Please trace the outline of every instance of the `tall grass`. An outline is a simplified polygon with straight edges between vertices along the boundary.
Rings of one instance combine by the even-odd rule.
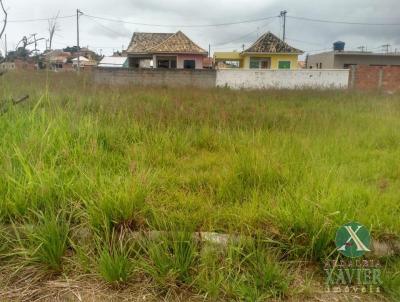
[[[90,78],[79,78],[66,74],[53,74],[47,78],[45,74],[10,73],[0,78],[0,97],[9,109],[0,116],[0,241],[0,261],[19,262],[22,254],[29,263],[42,264],[51,271],[63,272],[66,264],[82,267],[112,284],[128,284],[136,273],[143,274],[164,290],[175,287],[218,299],[254,300],[284,297],[291,294],[290,269],[284,263],[288,260],[304,260],[316,263],[323,261],[334,249],[333,239],[336,227],[351,220],[359,221],[371,229],[374,237],[387,236],[398,237],[400,232],[398,193],[400,182],[398,165],[400,141],[400,105],[397,95],[366,94],[343,91],[233,91],[226,89],[205,90],[190,88],[99,87],[92,84]],[[267,247],[253,246],[230,248],[227,254],[203,255],[203,247],[189,235],[194,230],[219,232],[251,236],[258,234],[273,244]],[[171,231],[159,225],[160,220],[168,225],[192,226],[163,239],[130,246],[119,241],[121,232],[144,232],[157,229]],[[17,106],[10,105],[10,98],[30,93],[30,100]],[[71,230],[83,229],[91,236],[71,238]],[[278,259],[265,252],[270,248],[277,249]],[[19,238],[10,231],[12,224]]]

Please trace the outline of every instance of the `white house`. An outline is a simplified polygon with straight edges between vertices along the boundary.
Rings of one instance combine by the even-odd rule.
[[[97,63],[93,60],[91,60],[83,56],[80,56],[79,59],[79,63],[81,67],[90,66],[95,66],[96,64]],[[75,68],[78,64],[78,58],[74,58],[73,60],[72,58],[72,63]]]
[[[115,68],[128,68],[129,64],[128,63],[128,58],[126,57],[105,57],[99,62],[98,67]]]

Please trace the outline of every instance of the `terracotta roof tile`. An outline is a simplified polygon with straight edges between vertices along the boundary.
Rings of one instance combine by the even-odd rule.
[[[249,48],[244,51],[244,53],[248,52],[249,53],[298,53],[300,54],[304,52],[291,46],[284,42],[276,36],[270,32],[264,34]]]
[[[202,54],[206,56],[207,52],[192,41],[183,33],[179,30],[176,34],[168,33],[134,33],[129,47],[127,52],[132,54],[137,53],[179,53]]]
[[[148,49],[153,47],[161,43],[171,36],[175,34],[173,33],[147,33],[135,32],[132,37],[130,44],[127,50],[128,53],[145,53]]]

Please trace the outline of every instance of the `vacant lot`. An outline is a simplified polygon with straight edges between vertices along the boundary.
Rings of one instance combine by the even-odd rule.
[[[0,77],[1,116],[0,124],[0,299],[32,299],[45,296],[78,299],[155,300],[160,298],[180,300],[223,300],[312,299],[317,296],[332,301],[320,294],[324,281],[323,262],[328,257],[336,258],[334,239],[337,227],[352,220],[358,221],[368,227],[375,239],[394,240],[400,235],[400,96],[329,91],[246,91],[121,87],[93,87],[89,75],[78,78],[73,74],[10,74]],[[393,300],[400,299],[400,261],[394,257],[383,259],[385,298]],[[224,248],[200,243],[191,235],[198,231],[236,235]],[[16,106],[10,101],[25,94],[30,94],[30,99]]]

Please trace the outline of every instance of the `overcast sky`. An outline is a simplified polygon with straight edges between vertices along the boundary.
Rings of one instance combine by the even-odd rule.
[[[10,21],[6,30],[9,50],[15,47],[17,43],[23,36],[37,33],[39,37],[48,38],[47,21],[27,22],[10,22],[31,19],[54,17],[59,11],[61,16],[75,15],[77,7],[87,15],[126,21],[134,23],[185,25],[226,23],[264,18],[279,15],[280,11],[286,9],[288,13],[287,26],[287,35],[288,43],[307,52],[328,49],[335,40],[346,41],[346,49],[356,50],[360,46],[365,46],[374,51],[382,51],[381,45],[388,43],[392,45],[391,49],[400,51],[400,26],[376,26],[315,23],[290,18],[290,16],[353,22],[382,23],[400,23],[400,0],[394,0],[224,0],[203,0],[199,1],[187,0],[117,0],[113,1],[99,0],[87,0],[83,1],[73,0],[62,1],[58,0],[3,0],[8,11]],[[248,46],[257,39],[257,36],[267,31],[282,35],[281,18],[276,18],[250,23],[214,27],[189,28],[170,26],[151,26],[127,24],[92,18],[84,15],[80,18],[81,46],[86,46],[100,53],[108,54],[127,46],[134,31],[153,32],[175,32],[180,29],[206,50],[211,43],[211,51],[241,50],[243,44]],[[54,38],[53,49],[76,45],[76,17],[59,19],[59,30]],[[40,41],[39,48],[45,49],[45,41]],[[1,48],[4,49],[4,41],[1,41]]]

